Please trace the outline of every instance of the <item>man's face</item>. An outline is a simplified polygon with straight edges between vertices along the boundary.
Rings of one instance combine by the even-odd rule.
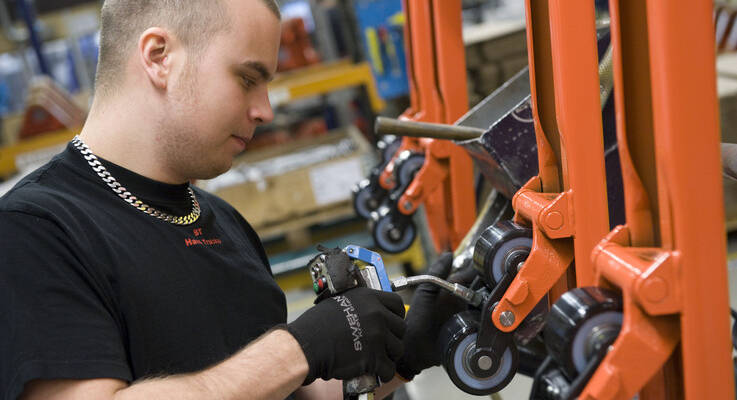
[[[156,139],[163,152],[171,172],[185,179],[209,179],[230,170],[234,157],[244,150],[247,141],[251,139],[257,125],[271,121],[273,114],[268,98],[267,84],[276,69],[280,36],[280,22],[272,12],[258,0],[226,0],[230,22],[230,28],[214,36],[198,58],[190,59],[173,81],[168,91],[170,108],[164,117]]]

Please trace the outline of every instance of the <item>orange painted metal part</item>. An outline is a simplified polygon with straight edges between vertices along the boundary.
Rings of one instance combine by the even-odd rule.
[[[507,290],[492,314],[492,321],[501,331],[510,332],[516,328],[535,306],[555,285],[561,278],[573,260],[573,248],[569,233],[572,228],[568,193],[540,193],[542,186],[540,177],[534,177],[517,192],[513,199],[513,207],[516,211],[516,217],[519,222],[532,222],[533,247],[523,266]],[[511,311],[515,316],[514,322],[508,326],[502,325],[499,318],[502,311]],[[568,287],[561,287],[560,291],[565,292]]]
[[[457,77],[466,75],[464,49],[462,38],[461,0],[405,0],[403,4],[407,17],[405,41],[409,53],[410,106],[400,118],[416,121],[452,124],[466,112],[468,103],[466,81]],[[425,162],[398,203],[400,212],[407,214],[414,213],[419,205],[424,204],[432,240],[437,251],[451,250],[457,247],[476,219],[475,197],[473,185],[473,163],[466,151],[448,140],[403,138],[398,154],[404,149],[425,154]],[[381,174],[379,182],[386,189],[393,189],[396,185],[393,177],[394,161],[391,161]]]
[[[679,340],[679,321],[675,314],[681,308],[681,290],[677,283],[679,263],[678,254],[651,247],[629,247],[631,242],[629,228],[620,225],[608,235],[593,252],[592,258],[599,274],[600,286],[615,286],[621,290],[624,305],[622,327],[619,335],[605,358],[579,397],[586,400],[602,400],[629,399],[639,392],[642,398],[674,398],[666,395],[668,388],[664,387],[662,378],[651,384],[649,392],[658,394],[647,396],[644,390],[645,386],[668,360]],[[659,382],[659,387],[652,387]]]
[[[452,217],[445,221],[436,221],[449,227],[448,236],[440,240],[434,235],[436,248],[451,250],[457,247],[463,239],[476,218],[476,212],[475,201],[469,205],[469,199],[475,199],[475,195],[472,181],[473,173],[473,164],[465,150],[449,141],[429,139],[426,148],[426,159],[425,163],[399,201],[399,211],[410,216],[435,191],[441,191],[450,198],[444,197],[449,201],[450,209],[448,213]],[[428,219],[432,219],[434,215],[428,214]]]
[[[405,21],[405,44],[407,51],[408,76],[410,97],[410,106],[399,118],[421,122],[444,122],[443,115],[442,100],[436,84],[436,70],[435,63],[427,60],[436,60],[435,47],[431,45],[434,41],[433,30],[432,10],[427,0],[403,0],[403,9],[406,16]],[[390,190],[396,186],[393,176],[394,164],[397,155],[406,150],[422,153],[424,148],[419,139],[405,137],[395,155],[394,159],[388,163],[381,175],[379,182],[385,189]]]
[[[416,96],[411,102],[411,107],[400,117],[419,122],[443,122],[443,102],[436,82],[437,72],[436,63],[437,57],[436,48],[433,44],[434,40],[434,30],[431,0],[405,0],[403,3],[409,30],[409,49],[411,71],[408,75],[412,81],[414,90],[411,94]],[[454,12],[460,14],[460,5]],[[460,40],[460,37],[455,37],[454,40]]]
[[[419,153],[424,153],[424,148],[419,139],[407,137],[402,139],[400,146],[395,153],[391,161],[387,165],[380,175],[379,183],[385,190],[391,190],[395,188],[397,184],[394,175],[395,161],[398,155],[405,151],[409,151]]]
[[[468,96],[467,81],[461,78],[466,76],[465,53],[465,47],[462,37],[462,0],[432,0],[432,14],[434,30],[434,42],[436,49],[437,89],[442,102],[442,119],[448,124],[454,123],[468,111]]]
[[[526,0],[526,17],[528,53],[531,95],[531,101],[538,152],[539,176],[541,183],[542,192],[553,193],[562,191],[559,165],[560,155],[560,148],[555,146],[559,136],[557,122],[555,118],[555,98],[553,82],[551,43],[547,0],[538,1]],[[516,217],[517,222],[521,221]]]
[[[681,316],[681,348],[683,359],[683,379],[686,398],[735,398],[734,379],[729,330],[729,306],[726,263],[726,248],[720,154],[720,139],[714,46],[709,45],[714,39],[710,24],[711,2],[700,2],[677,10],[665,0],[650,0],[648,4],[650,39],[654,44],[651,49],[655,136],[657,161],[664,194],[660,210],[667,204],[670,218],[660,218],[669,224],[661,224],[661,230],[673,233],[663,239],[664,247],[678,253],[683,301]],[[682,24],[691,22],[689,29],[684,32]],[[714,351],[703,351],[706,342]]]
[[[550,59],[531,59],[531,74],[534,88],[539,78],[532,70],[547,62],[551,63],[555,106],[555,118],[559,134],[560,155],[554,169],[551,163],[552,155],[548,152],[539,156],[541,175],[532,180],[515,195],[513,201],[517,221],[532,225],[533,245],[530,255],[493,312],[492,320],[498,329],[509,332],[515,329],[543,297],[553,289],[576,257],[576,285],[585,286],[594,284],[593,268],[589,259],[591,251],[608,230],[608,216],[604,162],[596,32],[593,3],[587,0],[551,0],[546,3],[550,30]],[[555,178],[554,172],[561,172],[558,187],[544,193],[544,175]],[[512,325],[504,326],[499,319],[502,312],[511,312],[515,317]],[[544,148],[556,138],[541,140],[542,132],[538,132],[538,148]],[[532,19],[532,13],[540,11],[528,3],[528,22]],[[539,113],[535,113],[536,127],[542,127]],[[533,98],[533,109],[539,109],[539,99]],[[533,37],[538,44],[540,35],[527,35]]]
[[[576,261],[576,282],[578,286],[588,286],[594,283],[593,267],[589,257],[596,244],[609,230],[609,222],[604,154],[602,119],[600,99],[599,67],[594,6],[590,0],[550,0],[549,9],[551,25],[553,65],[556,99],[556,114],[564,152],[562,161],[564,182],[563,188],[569,199],[572,226],[570,233],[574,239],[574,250]]]
[[[531,85],[531,94],[535,131],[538,150],[538,157],[540,185],[541,189],[535,189],[536,192],[551,193],[559,193],[562,189],[562,169],[558,166],[561,154],[558,126],[555,114],[555,97],[553,81],[552,60],[552,53],[547,1],[527,1],[526,6],[528,54]],[[569,289],[569,281],[564,275],[551,289],[549,294],[550,305]],[[533,239],[533,252],[542,252],[553,254],[545,241]],[[515,217],[515,222],[522,224],[526,223],[518,213]],[[545,249],[535,250],[541,245],[545,245]]]
[[[610,2],[611,23],[610,27],[612,35],[615,106],[621,170],[623,174],[625,215],[630,234],[631,245],[641,247],[654,245],[659,238],[658,215],[658,202],[654,152],[649,52],[649,42],[647,38],[647,21],[645,13],[646,5],[642,0],[620,0]],[[638,45],[624,45],[623,42],[632,43],[636,41]]]
[[[731,399],[735,397],[729,320],[721,178],[711,2],[690,3],[688,7],[674,7],[665,0],[648,0],[646,5],[638,0],[611,0],[618,135],[624,182],[627,225],[618,227],[603,240],[592,254],[599,284],[621,288],[624,302],[624,320],[620,334],[579,398],[584,399],[628,399],[639,392],[642,398]],[[651,117],[652,133],[642,130],[649,124],[640,117],[632,118],[636,111],[632,103],[652,102],[652,115],[645,109],[646,117]],[[682,358],[681,375],[676,375],[678,368],[663,367],[680,341]],[[642,48],[643,39],[649,43],[649,59],[635,56]],[[635,30],[645,27],[646,32],[630,32],[636,19]],[[641,135],[650,136],[651,140],[643,140]],[[644,66],[648,75],[641,77]],[[648,34],[645,38],[632,33]]]

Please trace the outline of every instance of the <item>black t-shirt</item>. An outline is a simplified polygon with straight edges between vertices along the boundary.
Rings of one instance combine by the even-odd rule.
[[[97,176],[71,143],[64,152],[24,179],[0,200],[0,400],[16,399],[27,382],[34,379],[63,379],[116,378],[130,382],[140,378],[198,371],[223,360],[277,324],[286,322],[286,297],[274,281],[263,247],[254,230],[231,206],[215,196],[194,188],[203,214],[190,226],[177,226],[150,216],[126,204]],[[103,162],[113,176],[135,196],[158,209],[178,215],[187,215],[192,208],[186,185],[172,185],[156,182],[108,162]]]

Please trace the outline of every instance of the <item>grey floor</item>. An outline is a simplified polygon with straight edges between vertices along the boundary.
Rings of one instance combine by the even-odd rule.
[[[467,400],[486,398],[490,397],[468,395],[456,388],[450,380],[442,367],[435,367],[424,371],[411,382],[404,386],[409,400]],[[531,385],[532,379],[518,374],[506,388],[498,393],[499,397],[505,400],[528,399]],[[393,400],[402,400],[397,397]]]

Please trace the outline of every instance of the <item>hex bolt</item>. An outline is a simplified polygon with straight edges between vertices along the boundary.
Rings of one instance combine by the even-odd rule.
[[[556,211],[552,211],[545,216],[545,223],[548,228],[552,230],[556,230],[561,228],[564,223],[564,217],[560,212]]]
[[[413,207],[413,203],[410,201],[408,200],[404,202],[403,206],[405,210],[409,210]]]
[[[507,327],[508,327],[513,325],[515,321],[515,315],[510,311],[506,311],[502,312],[499,319],[502,326]]]
[[[668,295],[668,283],[662,278],[658,276],[652,276],[645,280],[641,287],[641,292],[644,293],[644,297],[649,301],[653,303],[659,303],[666,299]]]
[[[478,365],[480,369],[485,370],[489,370],[492,366],[492,360],[489,356],[485,355],[482,356],[478,358]]]

